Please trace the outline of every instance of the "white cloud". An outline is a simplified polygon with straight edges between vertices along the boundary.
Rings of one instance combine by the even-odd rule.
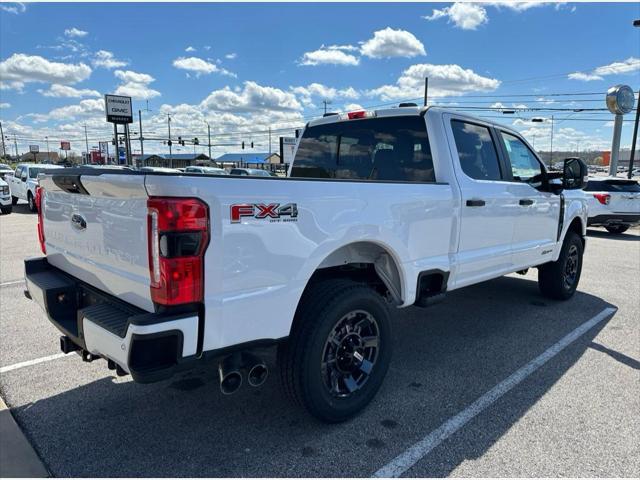
[[[614,62],[605,66],[601,66],[596,68],[593,73],[596,75],[610,75],[630,73],[640,69],[640,58],[631,57],[621,62]]]
[[[89,33],[86,31],[84,31],[74,27],[73,27],[69,29],[65,29],[64,34],[65,36],[70,37],[84,37]]]
[[[7,109],[11,107],[11,104],[6,102],[2,102],[4,103],[0,103],[0,109]]]
[[[109,51],[103,50],[99,50],[95,55],[92,63],[96,67],[102,67],[107,69],[120,68],[128,65],[128,62],[116,59],[113,53]]]
[[[192,46],[188,46],[185,50],[185,52],[195,52],[196,50],[197,49]]]
[[[333,87],[329,87],[318,83],[313,83],[306,86],[291,87],[291,91],[300,97],[300,101],[306,106],[314,106],[312,97],[316,97],[320,99],[332,100],[340,98],[353,100],[360,97],[360,93],[352,87],[341,89],[337,89]]]
[[[568,75],[568,79],[573,80],[586,81],[590,81],[603,80],[603,77],[601,76],[589,73],[579,72],[575,72]]]
[[[411,32],[403,30],[396,30],[389,27],[375,32],[373,37],[362,44],[360,50],[362,55],[373,58],[407,57],[409,58],[421,55],[427,55],[424,46]]]
[[[57,84],[52,84],[49,89],[45,90],[41,89],[37,91],[46,97],[67,98],[98,97],[101,97],[100,92],[90,89],[79,89],[69,86]]]
[[[160,92],[149,87],[149,84],[155,81],[155,78],[148,74],[131,71],[115,70],[114,75],[123,82],[116,90],[114,93],[117,95],[130,96],[133,98],[141,100],[146,100],[160,96]]]
[[[201,107],[208,110],[214,110],[240,112],[252,112],[264,110],[283,111],[297,111],[302,109],[301,105],[292,93],[286,92],[277,88],[262,86],[252,81],[247,81],[239,91],[233,91],[228,86],[223,89],[211,92],[207,98],[202,101]]]
[[[13,81],[9,82],[0,81],[0,90],[15,90],[21,94],[23,90],[25,85],[24,82],[17,81]]]
[[[480,26],[488,22],[488,18],[486,10],[483,6],[477,4],[457,2],[450,6],[440,9],[434,9],[432,15],[422,17],[430,21],[446,17],[450,23],[452,23],[457,27],[466,30],[475,30]]]
[[[304,53],[300,63],[302,65],[314,66],[323,64],[338,65],[347,65],[354,66],[359,64],[359,58],[354,55],[344,52],[352,51],[357,48],[350,45],[341,46],[337,45],[327,46],[322,45],[318,50],[307,52]]]
[[[127,83],[129,82],[149,84],[155,81],[155,78],[148,74],[131,71],[116,70],[114,73],[115,77]]]
[[[47,114],[31,114],[30,116],[38,123],[50,120],[54,121],[58,121],[89,117],[93,115],[100,115],[104,116],[104,99],[85,99],[76,104],[57,108],[52,110]]]
[[[186,70],[190,72],[194,72],[197,76],[204,74],[218,73],[229,76],[236,77],[234,73],[227,70],[205,60],[197,57],[179,57],[173,61],[173,66],[176,68]]]
[[[575,72],[568,75],[568,78],[572,80],[588,81],[603,80],[603,77],[609,75],[618,75],[630,73],[640,70],[640,58],[630,57],[623,61],[619,61],[595,68],[592,72]]]
[[[86,79],[91,75],[92,71],[90,67],[82,63],[76,64],[69,64],[56,62],[52,62],[40,56],[21,54],[14,54],[0,63],[0,76],[4,82],[8,84],[18,85],[30,82],[38,82],[68,84],[76,83]]]
[[[9,13],[17,15],[26,12],[26,4],[19,2],[13,3],[0,3],[0,10]]]
[[[233,53],[226,54],[225,57],[227,59],[232,60],[236,58],[237,58],[237,53],[233,52]]]
[[[470,69],[466,69],[456,64],[447,65],[417,64],[411,66],[402,72],[395,85],[384,85],[368,92],[372,96],[377,96],[386,101],[390,100],[416,98],[423,94],[425,76],[429,78],[429,96],[434,97],[463,95],[470,92],[485,92],[492,91],[498,88],[501,82],[496,79],[481,76]]]
[[[344,106],[344,111],[350,112],[353,111],[361,110],[365,109],[359,104],[355,103],[350,103],[345,105]]]

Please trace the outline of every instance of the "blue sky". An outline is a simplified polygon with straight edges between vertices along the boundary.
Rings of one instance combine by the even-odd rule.
[[[307,119],[322,113],[322,99],[331,100],[330,109],[342,111],[421,97],[423,77],[429,75],[431,100],[459,108],[476,107],[475,114],[500,117],[520,130],[541,149],[548,148],[551,122],[530,123],[531,117],[559,118],[554,127],[556,148],[608,148],[611,139],[610,114],[530,109],[603,108],[606,88],[617,83],[627,83],[637,91],[640,86],[640,29],[632,27],[632,21],[640,16],[640,3],[595,4],[583,3],[543,4],[486,3],[391,4],[14,4],[0,3],[0,115],[6,135],[17,136],[20,151],[29,144],[70,140],[75,151],[84,150],[84,124],[89,132],[90,146],[111,138],[111,128],[104,120],[102,94],[111,92],[133,96],[135,109],[150,107],[143,114],[145,136],[152,139],[145,144],[145,151],[165,151],[160,139],[166,138],[166,113],[172,114],[172,135],[205,138],[207,121],[211,127],[214,143],[229,143],[215,152],[234,151],[242,140],[255,142],[257,149],[266,150],[269,126],[277,134],[288,134]],[[514,116],[477,108],[519,108]],[[623,145],[630,145],[630,120],[624,130]],[[595,95],[554,97],[553,93],[591,93]]]

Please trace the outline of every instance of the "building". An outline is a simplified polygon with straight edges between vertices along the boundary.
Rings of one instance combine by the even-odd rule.
[[[19,160],[22,163],[58,163],[60,160],[59,156],[57,152],[48,152],[40,152],[36,154],[34,159],[34,153],[29,152],[21,154]]]
[[[183,168],[194,165],[200,165],[215,166],[215,162],[210,160],[208,156],[204,154],[194,154],[190,153],[184,154],[173,154],[170,156],[167,154],[156,154],[134,155],[132,157],[134,165],[138,167],[150,166],[155,167],[178,168]]]
[[[216,159],[217,163],[222,166],[253,167],[264,168],[270,165],[281,163],[280,155],[276,153],[247,153],[244,152],[240,153],[227,153]]]

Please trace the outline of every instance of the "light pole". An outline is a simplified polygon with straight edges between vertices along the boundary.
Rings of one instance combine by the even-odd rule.
[[[46,143],[47,147],[47,161],[50,162],[49,145],[49,143],[48,136],[45,136]]]
[[[173,166],[172,155],[172,151],[171,130],[171,120],[170,113],[167,113],[168,136],[169,155],[169,159],[171,167]]]
[[[209,122],[205,121],[208,131],[208,154],[210,162],[212,160],[211,143],[211,134]]]
[[[614,120],[613,137],[612,142],[611,159],[609,167],[609,175],[616,177],[619,157],[620,144],[623,122],[623,115],[629,112],[633,109],[635,102],[634,93],[630,86],[624,85],[616,85],[608,90],[606,97],[606,104],[609,111],[615,115]]]
[[[86,147],[86,154],[85,161],[82,163],[89,163],[89,159],[90,155],[88,141],[87,131],[87,127],[85,123],[84,126],[85,139]]]

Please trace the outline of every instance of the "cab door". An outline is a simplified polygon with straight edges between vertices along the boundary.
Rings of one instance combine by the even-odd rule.
[[[504,158],[505,170],[511,181],[508,190],[516,206],[516,214],[512,245],[513,262],[516,269],[524,268],[541,264],[552,260],[553,250],[557,240],[561,199],[559,195],[541,190],[545,167],[525,141],[515,133],[497,129],[497,134]]]
[[[513,226],[517,211],[513,195],[508,191],[512,183],[505,178],[505,173],[499,157],[499,147],[493,129],[488,124],[448,114],[443,116],[456,178],[461,193],[460,224],[455,266],[455,284],[456,288],[496,277],[513,270],[512,247]]]
[[[11,186],[11,192],[12,196],[19,198],[26,198],[25,194],[26,192],[26,179],[24,182],[22,178],[28,174],[27,167],[23,166],[18,166],[15,171]]]

